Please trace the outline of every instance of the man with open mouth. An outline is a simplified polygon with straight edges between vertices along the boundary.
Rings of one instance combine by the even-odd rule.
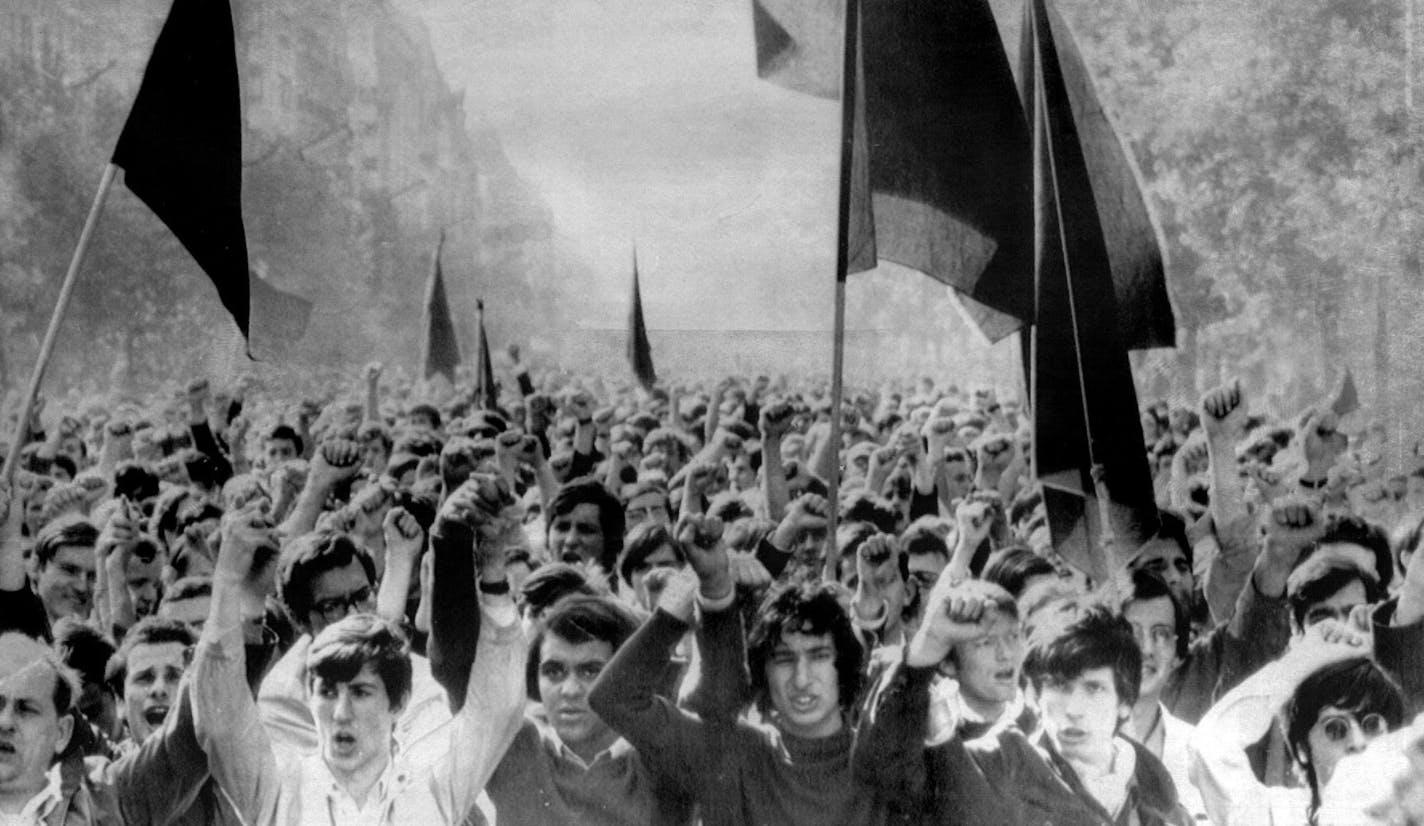
[[[449,824],[463,821],[517,731],[523,706],[522,637],[500,556],[480,542],[465,552],[479,554],[481,631],[462,709],[451,722],[444,748],[427,763],[393,749],[396,720],[411,694],[411,665],[408,640],[398,626],[373,614],[357,613],[331,624],[315,636],[306,655],[308,708],[316,727],[318,750],[310,754],[274,746],[247,688],[241,620],[242,591],[252,569],[256,539],[270,524],[258,509],[251,507],[230,514],[224,522],[210,616],[204,627],[193,666],[192,705],[198,736],[214,777],[245,822],[269,824]],[[435,528],[468,520],[475,494],[459,489],[443,505]]]

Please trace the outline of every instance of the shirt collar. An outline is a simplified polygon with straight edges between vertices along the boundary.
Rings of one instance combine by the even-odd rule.
[[[27,801],[18,814],[19,822],[26,823],[43,823],[44,818],[50,814],[63,799],[63,792],[61,770],[61,764],[57,763],[46,772],[47,781],[46,786]]]
[[[387,765],[368,794],[367,807],[374,801],[381,802],[387,801],[403,787],[409,780],[411,773],[397,758],[397,754],[393,751]],[[344,799],[351,802],[354,808],[354,800],[336,778],[319,753],[307,757],[309,769],[320,781],[320,787],[330,799]]]
[[[561,758],[586,771],[604,761],[615,760],[632,751],[632,746],[621,736],[606,748],[595,755],[592,761],[586,761],[570,749],[561,739],[551,726],[546,723],[538,726],[541,740]]]

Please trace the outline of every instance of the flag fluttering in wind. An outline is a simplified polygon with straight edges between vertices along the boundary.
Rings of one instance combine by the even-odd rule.
[[[1165,324],[1149,303],[1154,281],[1166,302],[1155,232],[1134,183],[1128,187],[1130,169],[1089,156],[1107,140],[1120,147],[1109,123],[1075,116],[1096,103],[1066,26],[1045,0],[1026,0],[1023,51],[1023,101],[1032,123],[1035,179],[1036,301],[1031,350],[1035,469],[1043,486],[1055,546],[1073,563],[1101,580],[1126,562],[1158,528],[1152,481],[1144,453],[1136,391],[1127,354],[1126,327],[1151,322],[1139,329],[1170,342],[1173,334],[1170,304],[1165,304]],[[1129,190],[1147,227],[1140,234],[1116,239],[1120,246],[1138,246],[1156,264],[1115,283],[1111,234],[1133,223],[1129,219],[1114,222],[1110,217],[1131,207],[1123,201],[1104,207],[1100,200],[1106,192]],[[1109,528],[1113,539],[1111,558],[1099,553],[1097,539]],[[1079,73],[1075,78],[1067,67],[1071,61]],[[1089,103],[1071,97],[1087,94]]]
[[[639,382],[645,389],[651,391],[657,380],[642,308],[636,250],[633,252],[633,278],[631,304],[629,314],[629,328],[627,346],[627,353],[631,369]]]
[[[484,304],[482,298],[477,301],[478,341],[478,353],[475,392],[475,401],[482,409],[489,410],[497,409],[498,404],[498,387],[495,381],[490,350],[484,320]]]
[[[861,1],[859,42],[846,42],[846,0],[753,0],[759,75],[792,89],[831,98],[842,97],[844,51],[857,48],[858,82],[844,85],[845,105],[854,111],[846,269],[850,273],[872,269],[881,257],[920,271],[956,289],[968,314],[990,340],[999,340],[1032,319],[1032,188],[1029,135],[1007,57],[986,0]]]
[[[426,378],[442,373],[453,385],[460,358],[459,348],[443,281],[441,264],[444,236],[442,231],[436,250],[433,269],[427,286],[424,309],[424,334],[421,358],[422,375]]]
[[[874,268],[878,256],[921,271],[955,288],[967,313],[989,340],[996,341],[1034,320],[1033,162],[1030,129],[988,0],[856,0],[862,6],[858,58],[860,80],[844,92],[856,118],[852,155],[848,273]],[[1174,326],[1157,233],[1142,196],[1137,170],[1096,96],[1082,58],[1065,27],[1055,46],[1097,201],[1119,306],[1122,340],[1129,349],[1173,346]],[[753,0],[758,75],[791,89],[828,98],[841,97],[846,33],[846,0]]]
[[[241,209],[241,109],[233,25],[229,3],[224,0],[175,0],[148,62],[141,85],[112,157],[112,163],[124,170],[124,182],[170,229],[212,281],[221,300],[253,351],[250,320],[255,313],[277,312],[282,318],[260,330],[278,338],[273,344],[290,344],[303,335],[311,304],[251,275]]]

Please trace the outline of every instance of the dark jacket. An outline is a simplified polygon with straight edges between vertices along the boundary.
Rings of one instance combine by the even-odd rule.
[[[1164,765],[1147,750],[1134,742],[1136,769],[1122,813],[1116,820],[1088,793],[1066,762],[1055,752],[1046,735],[1029,736],[1012,727],[983,738],[967,742],[957,737],[930,747],[923,743],[928,721],[929,687],[935,669],[907,667],[902,663],[889,670],[871,696],[852,753],[852,767],[858,779],[877,788],[883,798],[900,801],[901,812],[916,822],[931,824],[1053,824],[1057,826],[1121,826],[1135,813],[1140,826],[1186,826],[1192,819],[1179,802],[1174,784]]]

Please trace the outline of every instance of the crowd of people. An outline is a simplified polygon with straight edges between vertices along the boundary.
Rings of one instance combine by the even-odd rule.
[[[1152,535],[1136,547],[1111,547],[1112,575],[1089,577],[1076,550],[1057,545],[1034,477],[1029,413],[1015,400],[927,379],[831,396],[825,385],[758,376],[646,389],[528,368],[511,347],[507,382],[493,407],[465,386],[438,394],[369,366],[358,380],[297,401],[248,382],[191,381],[182,395],[31,406],[8,430],[24,442],[14,479],[0,482],[0,824],[695,824],[1297,824],[1424,823],[1424,656],[1424,473],[1387,460],[1381,432],[1329,402],[1287,415],[1255,408],[1239,383],[1210,390],[1191,409],[1153,402],[1143,410],[1142,433],[1159,505]]]

